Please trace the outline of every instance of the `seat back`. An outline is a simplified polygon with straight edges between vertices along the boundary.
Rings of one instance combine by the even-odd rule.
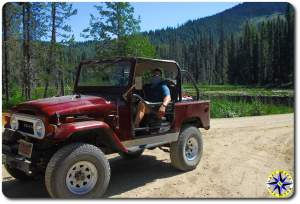
[[[178,93],[179,93],[177,89],[177,87],[173,82],[169,80],[166,80],[161,83],[165,83],[168,87],[169,88],[172,102],[174,102],[178,100]],[[151,84],[146,84],[143,86],[144,98],[147,101],[153,102],[149,99],[151,98],[151,93],[152,95],[153,91],[155,91],[153,87],[152,88]]]
[[[152,89],[151,84],[146,84],[143,86],[144,100],[149,101],[151,102],[150,97],[151,99],[151,92],[153,92],[153,87]]]

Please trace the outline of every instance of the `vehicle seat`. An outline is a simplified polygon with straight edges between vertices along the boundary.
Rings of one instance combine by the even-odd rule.
[[[141,94],[141,91],[137,92],[136,90],[136,93],[144,99],[146,104],[151,108],[150,113],[145,114],[145,115],[140,124],[140,128],[135,129],[137,135],[140,134],[144,134],[145,128],[150,132],[165,132],[169,130],[174,117],[174,103],[177,98],[177,96],[176,85],[171,81],[167,80],[163,82],[168,86],[171,96],[171,101],[167,107],[166,112],[164,117],[160,118],[157,116],[158,110],[161,105],[162,101],[160,102],[153,102],[149,100],[150,96],[153,91],[153,89],[150,84],[145,84],[143,87],[143,94]]]

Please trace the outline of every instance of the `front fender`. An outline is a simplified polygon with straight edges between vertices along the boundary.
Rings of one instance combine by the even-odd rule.
[[[84,121],[80,122],[76,122],[58,125],[55,131],[54,138],[56,140],[63,140],[67,139],[72,135],[75,133],[91,130],[100,129],[104,130],[118,148],[125,152],[128,152],[127,148],[123,146],[119,139],[115,133],[110,127],[108,124],[102,121]]]

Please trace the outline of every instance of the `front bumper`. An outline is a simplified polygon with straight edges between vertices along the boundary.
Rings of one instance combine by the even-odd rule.
[[[16,141],[19,137],[21,133],[18,132],[13,130],[9,129],[6,128],[3,133],[2,136],[2,163],[12,168],[15,168],[24,172],[29,175],[34,171],[34,168],[31,161],[23,156],[19,155],[17,152],[18,143]]]
[[[14,168],[22,171],[29,175],[31,175],[33,171],[34,168],[33,167],[31,161],[30,161],[23,157],[18,155],[8,154],[3,154],[2,156],[3,162],[4,164],[9,166],[10,168]]]

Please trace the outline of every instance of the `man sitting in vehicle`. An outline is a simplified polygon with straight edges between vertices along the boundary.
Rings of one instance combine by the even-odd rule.
[[[162,80],[162,71],[159,69],[155,69],[152,71],[152,75],[149,88],[146,95],[146,100],[152,102],[162,102],[161,106],[159,107],[158,112],[157,114],[159,118],[163,117],[165,114],[166,108],[170,102],[171,100],[170,91],[168,87]],[[139,127],[140,123],[143,119],[144,115],[150,113],[151,110],[149,106],[148,106],[144,103],[140,101],[138,105],[136,118],[135,119],[135,128]]]

